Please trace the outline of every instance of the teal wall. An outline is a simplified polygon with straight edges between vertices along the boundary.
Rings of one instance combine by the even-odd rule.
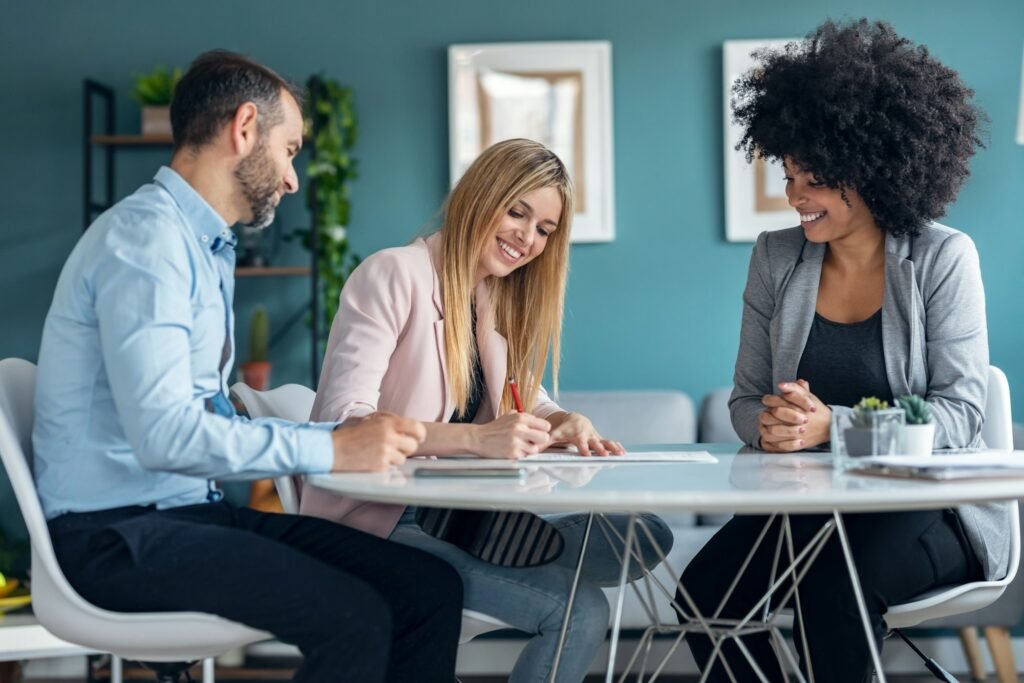
[[[172,2],[38,0],[5,4],[0,17],[0,356],[36,357],[41,327],[59,269],[81,231],[81,80],[88,76],[111,84],[119,93],[118,124],[123,133],[137,130],[135,106],[128,97],[133,75],[160,63],[185,65],[200,51],[216,46],[242,51],[297,79],[320,70],[353,86],[359,103],[361,177],[353,187],[352,243],[359,254],[406,242],[429,221],[447,189],[447,44],[463,42],[606,39],[613,45],[615,174],[618,235],[614,243],[573,247],[562,379],[563,388],[675,388],[699,399],[707,390],[729,383],[737,345],[742,290],[750,244],[726,244],[723,235],[721,44],[725,39],[786,37],[805,34],[825,17],[862,16],[885,19],[960,72],[992,119],[990,144],[974,161],[972,178],[945,221],[972,234],[980,250],[988,297],[992,362],[1006,369],[1014,390],[1015,413],[1024,416],[1024,334],[1019,297],[1024,239],[1019,201],[1024,191],[1024,148],[1013,143],[1024,39],[1024,3],[1019,0],[848,1],[668,0],[544,0],[355,1],[179,0]],[[255,302],[266,302],[278,324],[307,300],[305,281],[240,282],[237,307],[244,321]],[[300,322],[272,349],[276,382],[308,381],[308,339]],[[119,153],[118,192],[129,192],[167,158],[166,149]],[[290,229],[306,220],[299,197],[282,204],[282,224]],[[303,253],[288,247],[281,260],[300,261]],[[2,488],[0,504],[12,509],[8,489]]]

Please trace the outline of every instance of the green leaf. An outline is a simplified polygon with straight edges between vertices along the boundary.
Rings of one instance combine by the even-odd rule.
[[[309,249],[311,230],[317,230],[318,250],[316,261],[323,302],[323,329],[329,329],[337,308],[341,290],[348,276],[361,259],[350,251],[347,237],[336,240],[334,228],[338,225],[347,229],[350,216],[349,184],[355,177],[355,161],[349,154],[357,139],[355,100],[352,89],[322,75],[313,75],[306,83],[308,94],[304,119],[307,130],[311,133],[313,153],[306,170],[310,185],[306,195],[313,225],[309,230],[294,233],[304,235],[303,244]]]

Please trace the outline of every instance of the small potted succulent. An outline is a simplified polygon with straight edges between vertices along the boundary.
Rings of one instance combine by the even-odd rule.
[[[269,333],[269,322],[266,308],[258,305],[253,312],[250,323],[249,346],[249,360],[240,366],[244,383],[257,390],[262,391],[268,389],[271,369],[271,364],[268,359]]]
[[[854,406],[849,418],[849,425],[844,428],[843,434],[847,455],[855,457],[898,453],[901,430],[904,423],[904,410],[897,408],[890,408],[888,402],[874,397],[865,397]]]
[[[935,430],[930,407],[925,399],[916,395],[905,395],[896,399],[896,404],[905,411],[905,425],[903,431],[903,451],[909,455],[932,455],[933,449]]]
[[[141,131],[144,136],[169,136],[172,132],[169,111],[175,88],[182,75],[182,71],[179,67],[171,70],[159,65],[150,73],[137,76],[135,84],[134,97],[142,107],[141,116]]]

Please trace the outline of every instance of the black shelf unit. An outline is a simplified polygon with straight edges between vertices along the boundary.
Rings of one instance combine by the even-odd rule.
[[[115,183],[116,151],[120,149],[140,149],[156,147],[171,147],[173,142],[170,136],[122,135],[116,134],[115,115],[116,96],[112,88],[92,79],[83,79],[83,232],[98,215],[112,206],[116,202]],[[308,309],[311,314],[311,386],[315,389],[319,379],[321,324],[318,273],[317,269],[318,231],[314,225],[310,237],[310,252],[311,264],[308,268],[292,266],[251,268],[241,267],[236,269],[236,277],[273,277],[310,275],[310,304],[298,313]],[[96,174],[96,163],[102,159],[102,173]],[[97,188],[97,175],[101,176],[101,187]],[[103,199],[95,200],[98,189]],[[102,109],[102,115],[97,115],[97,109]],[[291,324],[286,324],[283,329],[291,328]]]

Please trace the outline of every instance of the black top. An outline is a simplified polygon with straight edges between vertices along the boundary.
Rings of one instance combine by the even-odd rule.
[[[881,309],[866,320],[853,323],[839,323],[831,321],[816,313],[797,372],[797,378],[806,380],[810,385],[811,392],[827,405],[854,406],[861,398],[874,396],[891,404],[893,399],[886,371],[883,347]]]
[[[485,381],[483,376],[481,360],[479,354],[476,354],[473,372],[474,374],[469,398],[466,409],[464,413],[455,412],[450,420],[450,423],[473,423],[480,406],[484,392],[484,387]]]
[[[470,389],[470,393],[465,412],[460,413],[456,410],[449,422],[461,424],[472,423],[476,416],[484,394],[485,385],[479,353],[476,353],[474,362],[472,382]],[[475,335],[477,324],[475,299],[471,304],[471,328]]]

